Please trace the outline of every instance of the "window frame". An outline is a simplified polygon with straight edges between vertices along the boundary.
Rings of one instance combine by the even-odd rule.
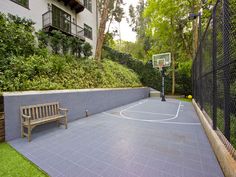
[[[51,8],[52,16],[52,26],[53,26],[59,29],[59,30],[70,34],[71,32],[71,17],[72,19],[71,15],[62,9],[53,4],[52,5],[52,10]]]
[[[85,37],[89,39],[93,40],[93,31],[92,27],[91,27],[88,25],[84,23],[84,37]],[[88,32],[89,33],[86,33],[86,29]],[[86,35],[87,34],[89,35]]]
[[[85,8],[89,10],[91,13],[92,11],[92,0],[84,0],[84,4]]]
[[[29,9],[29,0],[25,0],[27,1],[27,5],[21,4],[23,3],[18,2],[18,0],[10,0],[13,2],[25,8]]]

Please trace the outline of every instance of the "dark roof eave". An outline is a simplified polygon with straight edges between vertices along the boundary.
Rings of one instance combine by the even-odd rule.
[[[65,6],[68,6],[66,5],[70,6],[70,7],[73,11],[74,9],[76,13],[79,13],[83,11],[85,7],[84,6],[82,3],[77,0],[57,0],[59,1],[63,1]]]
[[[82,7],[81,5],[77,5],[74,10],[75,10],[77,14],[78,13],[82,12],[85,8],[82,4]]]

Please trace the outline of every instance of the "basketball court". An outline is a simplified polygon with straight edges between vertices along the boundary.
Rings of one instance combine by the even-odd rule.
[[[51,176],[60,177],[76,176],[81,177],[183,177],[222,177],[224,176],[219,165],[193,107],[191,103],[170,99],[163,102],[158,98],[149,98],[127,105],[82,119],[70,123],[67,130],[56,127],[33,134],[31,143],[28,143],[26,139],[19,139],[11,141],[10,144]]]

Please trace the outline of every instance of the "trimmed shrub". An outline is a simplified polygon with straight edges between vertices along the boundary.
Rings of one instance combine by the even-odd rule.
[[[24,19],[21,19],[21,21],[19,17],[10,16],[12,17],[7,17],[3,14],[0,13],[0,71],[5,69],[4,68],[8,65],[9,61],[9,57],[14,56],[26,56],[26,57],[34,54],[36,50],[36,43],[34,35],[32,34],[33,30],[33,26],[32,28],[33,23]]]
[[[133,71],[126,68],[116,63],[109,60],[104,60],[100,63],[93,60],[78,60],[74,57],[70,56],[50,55],[46,57],[42,56],[35,55],[28,57],[12,57],[9,64],[3,73],[0,74],[0,91],[14,91],[37,90],[69,89],[92,88],[106,88],[129,87],[138,87],[143,85],[140,82],[139,77]]]
[[[92,56],[92,47],[89,43],[85,42],[78,38],[73,36],[68,36],[57,30],[53,30],[51,33],[47,33],[43,31],[41,31],[37,32],[37,36],[39,41],[39,47],[43,48],[48,47],[50,47],[51,48],[53,53],[58,54],[62,54],[66,55],[70,54],[75,56],[79,58],[84,57],[88,57]]]
[[[192,61],[189,61],[185,62],[179,63],[176,74],[176,92],[180,94],[182,94],[186,96],[192,94],[192,80],[191,73]]]

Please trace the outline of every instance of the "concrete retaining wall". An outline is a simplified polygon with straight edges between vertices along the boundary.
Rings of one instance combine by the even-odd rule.
[[[149,88],[136,88],[132,89],[93,89],[73,90],[51,91],[39,91],[4,93],[4,100],[5,122],[5,139],[8,141],[20,137],[20,119],[19,114],[20,106],[27,105],[47,103],[58,101],[60,102],[61,106],[69,109],[68,118],[69,122],[86,116],[85,111],[86,109],[90,115],[102,112],[119,106],[123,105],[148,97],[149,93]]]

